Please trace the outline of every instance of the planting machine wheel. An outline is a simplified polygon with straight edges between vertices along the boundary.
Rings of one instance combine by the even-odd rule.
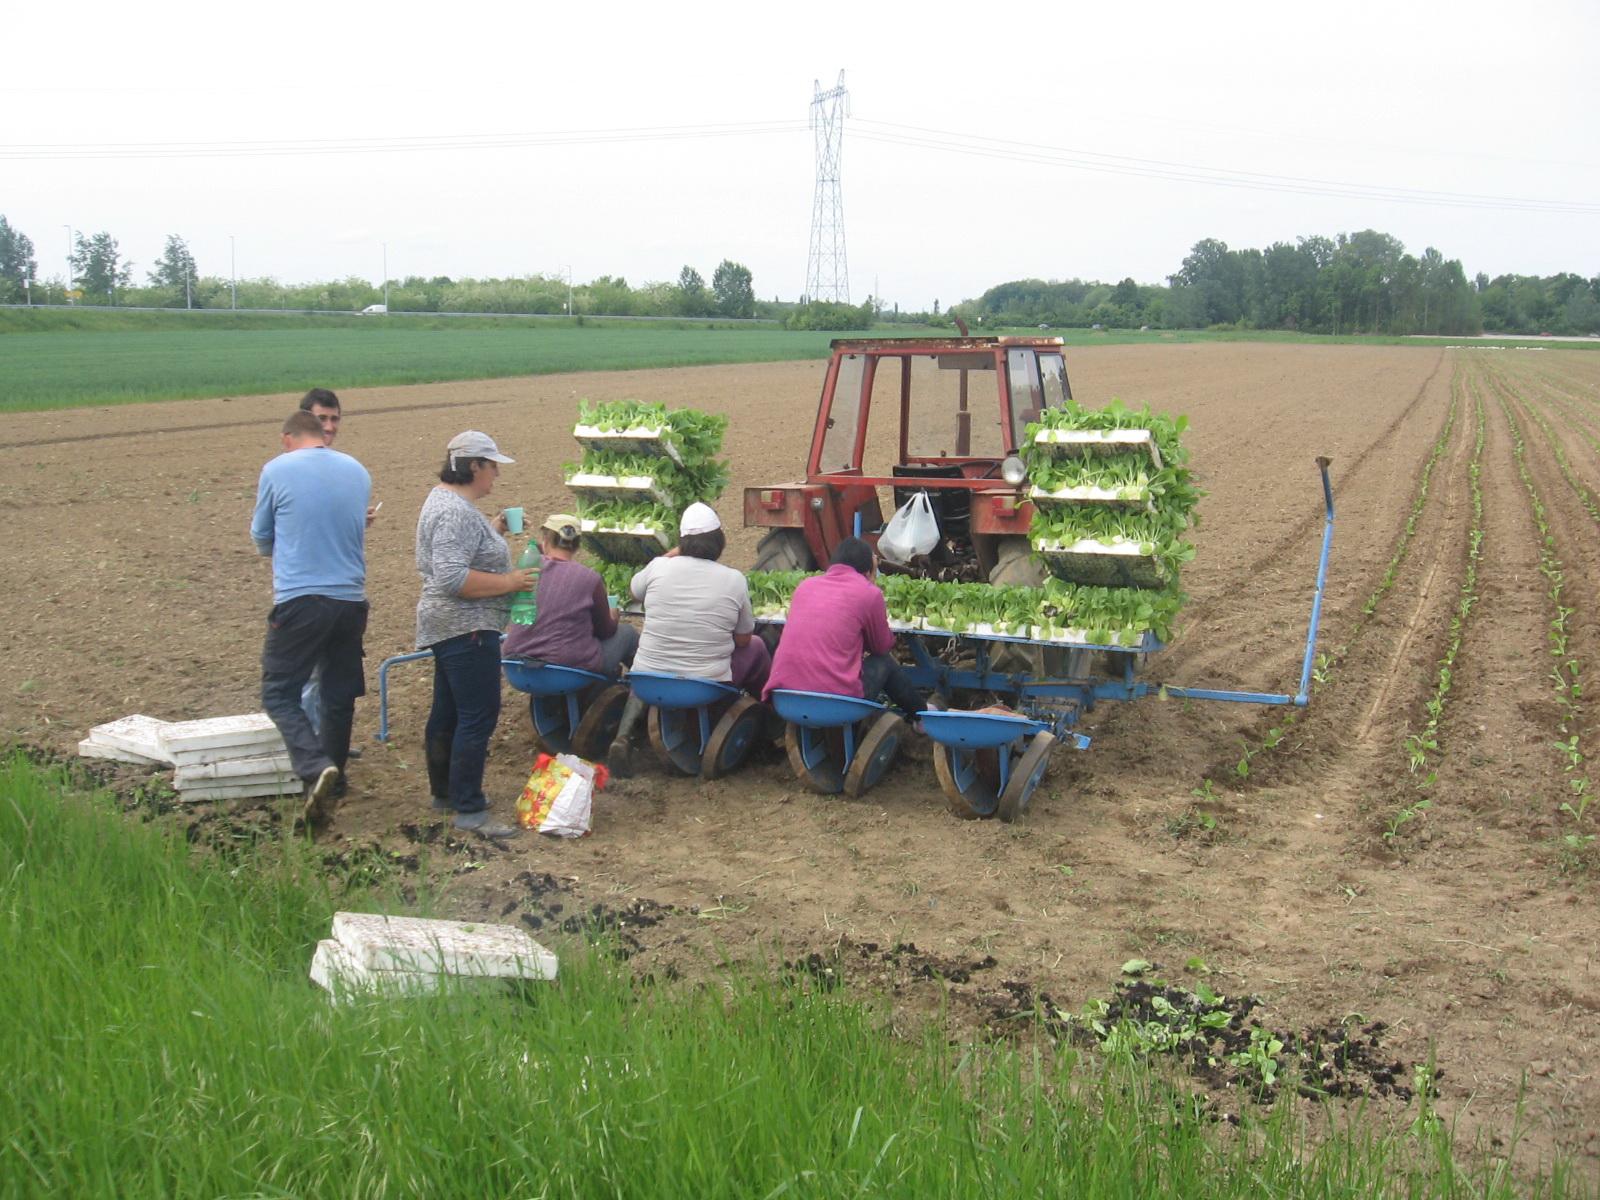
[[[745,759],[756,742],[765,722],[767,709],[751,696],[741,696],[724,712],[711,733],[701,760],[700,773],[705,780],[720,778],[737,768]]]
[[[801,529],[781,528],[771,531],[761,538],[757,548],[754,571],[810,571],[816,569],[817,564]]]
[[[786,726],[784,738],[787,755],[794,773],[810,790],[826,795],[838,794],[845,789],[844,741],[842,728],[811,728],[791,723]]]
[[[884,712],[874,721],[857,746],[854,758],[844,776],[843,789],[850,797],[859,797],[883,778],[897,755],[905,730],[905,721],[893,712]]]
[[[703,758],[700,739],[699,710],[694,708],[663,708],[651,707],[648,716],[648,734],[651,744],[663,761],[685,775],[700,774]]]
[[[1055,739],[1054,734],[1042,732],[1032,738],[1027,748],[1011,766],[1008,781],[999,798],[996,816],[1003,822],[1013,822],[1026,811],[1032,795],[1043,778],[1048,766]]]
[[[1000,786],[999,782],[998,755],[1009,752],[1004,748],[968,750],[935,743],[933,756],[935,771],[950,811],[961,819],[972,820],[993,816],[998,808]]]
[[[532,695],[530,699],[530,710],[535,743],[539,750],[550,755],[574,752],[574,731],[571,724],[567,697],[563,695]]]
[[[571,738],[572,752],[585,759],[593,761],[602,758],[616,735],[630,691],[625,684],[611,684],[601,689],[590,701]]]
[[[994,668],[1002,672],[1024,674],[1037,678],[1081,677],[1087,672],[1089,653],[1008,644],[998,648],[991,658]],[[995,564],[989,574],[990,585],[1041,588],[1049,574],[1034,556],[1028,539],[1020,536],[1007,536],[997,539]]]

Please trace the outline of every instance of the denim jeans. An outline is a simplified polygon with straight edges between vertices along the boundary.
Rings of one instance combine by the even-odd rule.
[[[364,694],[363,639],[368,617],[368,603],[307,594],[275,606],[270,613],[262,658],[262,700],[264,709],[282,734],[296,774],[303,780],[313,780],[330,764],[343,770],[347,760],[355,699]],[[321,733],[312,725],[302,704],[302,689],[314,673],[321,674]]]
[[[434,643],[434,701],[424,734],[428,746],[449,746],[448,798],[453,809],[460,814],[479,812],[490,806],[482,787],[489,742],[498,720],[502,694],[500,656],[501,635],[497,632],[482,630]]]
[[[864,661],[862,674],[864,698],[875,700],[881,694],[886,693],[891,703],[909,719],[914,719],[915,714],[926,707],[926,698],[910,681],[903,667],[890,654],[868,655]]]

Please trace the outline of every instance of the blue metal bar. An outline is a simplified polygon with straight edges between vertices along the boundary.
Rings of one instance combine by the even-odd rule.
[[[1226,690],[1165,686],[1165,693],[1172,697],[1284,706],[1292,704],[1304,706],[1304,697],[1292,697],[1286,694],[1248,692]],[[1142,694],[1147,694],[1161,690],[1161,685],[1140,685]]]
[[[1316,461],[1320,471],[1324,490],[1326,510],[1325,527],[1313,604],[1299,686],[1294,702],[1298,708],[1307,705],[1322,603],[1334,524],[1335,511],[1328,470],[1331,460],[1325,456],[1319,456]]]
[[[380,722],[378,732],[374,735],[376,740],[381,743],[388,741],[388,708],[387,699],[388,673],[391,667],[398,664],[433,657],[432,649],[392,656],[381,663],[378,670],[380,703]]]

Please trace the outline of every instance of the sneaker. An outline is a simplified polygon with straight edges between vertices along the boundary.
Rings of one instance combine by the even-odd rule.
[[[634,772],[633,752],[631,747],[625,739],[618,739],[612,743],[605,758],[605,764],[610,774],[616,777],[623,778],[631,777]]]
[[[337,787],[343,775],[336,766],[329,765],[312,781],[308,781],[305,793],[304,818],[307,825],[314,828],[325,825],[331,818],[337,807]]]
[[[519,835],[522,831],[519,826],[508,825],[492,818],[488,810],[481,810],[473,813],[459,814],[452,821],[453,828],[467,832],[472,832],[484,837],[494,839],[508,839]]]

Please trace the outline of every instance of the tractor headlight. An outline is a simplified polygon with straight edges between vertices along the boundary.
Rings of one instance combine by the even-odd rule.
[[[1008,484],[1014,486],[1020,486],[1027,478],[1026,468],[1020,457],[1012,455],[1005,458],[1001,465],[1000,471],[1002,479]]]

